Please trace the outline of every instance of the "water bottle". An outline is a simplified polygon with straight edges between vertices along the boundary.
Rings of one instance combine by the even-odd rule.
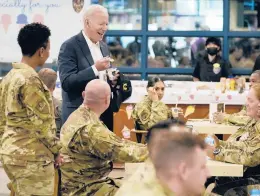
[[[213,138],[214,137],[208,136],[205,138],[205,143],[211,146],[214,146],[214,142],[215,142]]]
[[[260,196],[260,190],[258,189],[253,189],[251,190],[249,195],[252,196]]]

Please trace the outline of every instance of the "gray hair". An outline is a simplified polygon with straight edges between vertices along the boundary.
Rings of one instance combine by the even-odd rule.
[[[89,6],[88,6],[85,11],[83,15],[83,21],[84,21],[88,18],[92,16],[92,15],[98,11],[100,11],[108,14],[108,12],[107,8],[104,7],[98,4],[93,4]]]
[[[257,70],[252,73],[253,74],[257,74],[259,78],[260,76],[260,70]]]

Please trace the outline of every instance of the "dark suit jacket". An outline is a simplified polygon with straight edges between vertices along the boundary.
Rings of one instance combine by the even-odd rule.
[[[90,50],[84,37],[81,31],[80,33],[72,37],[63,43],[60,49],[58,60],[59,74],[61,83],[62,91],[62,123],[64,123],[72,112],[74,112],[83,102],[82,93],[87,83],[92,80],[97,78],[94,73],[93,69],[91,67],[94,63],[93,59],[91,55]],[[113,130],[113,113],[118,111],[122,102],[131,96],[132,89],[130,81],[121,74],[118,81],[118,85],[114,88],[110,87],[113,94],[109,108],[102,114],[101,119],[112,132]],[[107,46],[104,42],[100,42],[100,46],[103,56],[109,56],[109,51]],[[128,88],[123,88],[127,84]]]

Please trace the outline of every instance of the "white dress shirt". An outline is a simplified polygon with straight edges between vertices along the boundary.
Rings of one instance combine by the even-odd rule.
[[[95,43],[92,42],[87,36],[83,30],[82,31],[83,35],[87,43],[91,53],[91,55],[93,59],[94,63],[95,63],[99,60],[103,58],[103,56],[100,48],[100,44],[99,42]],[[94,65],[92,65],[92,68],[96,76],[100,77],[98,78],[106,81],[107,81],[106,71],[105,70],[103,71],[98,71]]]

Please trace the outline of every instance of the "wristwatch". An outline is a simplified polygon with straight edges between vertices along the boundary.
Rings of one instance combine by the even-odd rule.
[[[213,152],[214,156],[218,155],[221,151],[221,149],[219,148],[215,148],[215,150]]]

